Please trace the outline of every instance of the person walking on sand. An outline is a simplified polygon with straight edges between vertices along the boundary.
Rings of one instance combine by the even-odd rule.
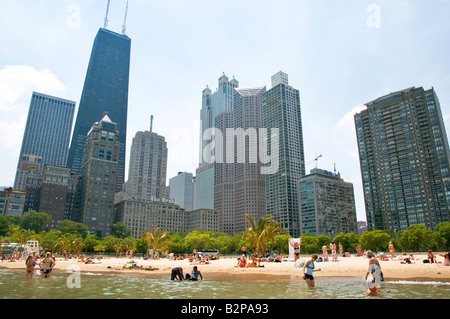
[[[328,261],[329,256],[328,253],[328,249],[327,245],[324,244],[322,247],[323,256],[324,262],[328,262],[329,260]]]
[[[342,257],[344,257],[343,250],[343,246],[340,242],[338,246],[339,246],[339,252]]]
[[[390,252],[391,258],[392,261],[395,255],[395,249],[393,244],[391,240],[391,242],[389,244],[388,248]]]
[[[333,262],[337,262],[338,261],[337,256],[336,249],[336,245],[334,241],[331,241],[330,246],[330,247],[332,254],[332,260]]]
[[[315,265],[314,263],[318,258],[317,254],[313,254],[310,260],[307,261],[303,267],[303,278],[306,282],[308,287],[310,288],[314,288],[315,284],[313,274],[314,271],[319,271],[322,269],[315,269]]]

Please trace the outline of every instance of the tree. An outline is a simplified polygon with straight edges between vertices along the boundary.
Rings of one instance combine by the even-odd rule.
[[[243,237],[248,240],[250,246],[254,248],[258,258],[263,255],[264,255],[267,249],[267,245],[268,241],[273,241],[274,237],[279,233],[288,233],[278,222],[274,221],[271,216],[265,216],[260,219],[257,224],[250,215],[246,215],[246,220],[250,223],[250,227],[244,233]]]
[[[450,250],[450,222],[443,222],[436,225],[436,230],[433,234],[433,243],[437,250],[443,250],[447,251]]]
[[[416,224],[412,225],[405,230],[398,233],[398,242],[402,249],[412,251],[417,251],[426,250],[430,248],[432,236],[432,231],[428,229],[425,225]]]
[[[168,238],[168,234],[166,231],[162,231],[161,232],[159,228],[155,228],[148,232],[144,233],[142,237],[142,239],[146,241],[147,245],[147,255],[151,254],[150,253],[150,250],[152,247],[153,251],[152,258],[154,258],[156,251],[161,248],[164,241]]]
[[[119,238],[123,238],[123,239],[131,236],[131,228],[129,228],[126,224],[122,223],[119,222],[112,225],[111,230],[111,235],[112,235]]]
[[[115,256],[118,257],[119,253],[125,249],[124,242],[124,240],[120,238],[115,237],[111,235],[107,236],[108,237],[103,238],[102,244],[106,246],[106,248],[114,251],[115,252]]]
[[[194,249],[196,249],[200,251],[214,248],[215,241],[210,232],[206,232],[192,231],[185,236],[185,242],[186,246],[191,253]]]
[[[321,247],[319,244],[319,240],[311,234],[305,234],[301,236],[302,242],[301,247],[301,251],[305,253],[314,253],[319,251]]]
[[[25,229],[38,233],[46,229],[47,225],[48,224],[50,220],[50,216],[48,214],[34,211],[30,211],[25,213],[24,213],[21,225],[22,228]]]
[[[88,228],[86,225],[70,220],[67,219],[60,222],[59,222],[58,226],[58,230],[63,234],[75,234],[80,236],[84,239],[88,234]]]
[[[364,249],[378,251],[382,248],[387,247],[391,238],[388,234],[381,230],[374,230],[372,231],[368,231],[363,233],[360,238],[359,243],[362,249]]]

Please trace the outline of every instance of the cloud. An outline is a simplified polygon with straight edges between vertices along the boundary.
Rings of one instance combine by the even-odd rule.
[[[66,88],[49,69],[37,70],[33,67],[22,65],[8,65],[0,69],[0,152],[2,155],[0,158],[0,166],[3,172],[0,177],[0,186],[8,185],[12,186],[26,122],[28,114],[29,105],[33,91],[53,95],[57,95],[66,89]]]
[[[32,91],[37,91],[48,94],[54,93],[58,93],[65,90],[65,86],[57,79],[56,75],[52,73],[47,69],[37,70],[31,66],[19,65],[13,66],[9,65],[0,70],[0,112],[8,112],[19,109],[23,111],[23,99],[25,98],[30,99]]]

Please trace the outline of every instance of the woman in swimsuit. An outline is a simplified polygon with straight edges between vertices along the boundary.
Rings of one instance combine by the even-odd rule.
[[[51,252],[47,252],[45,257],[41,262],[39,265],[40,265],[41,269],[41,273],[43,278],[50,278],[50,274],[55,264],[55,262],[52,257],[51,254]]]
[[[300,242],[294,242],[290,240],[289,241],[290,245],[293,247],[294,251],[295,260],[293,261],[297,261],[298,260],[300,256],[300,251],[301,239],[300,237]]]
[[[25,265],[26,263],[26,277],[28,278],[32,278],[34,274],[34,271],[35,263],[32,255],[29,255],[26,260]]]
[[[330,244],[330,248],[332,252],[332,261],[337,262],[338,260],[337,261],[336,245],[334,241],[333,240]]]
[[[445,253],[447,254],[439,254],[440,257],[444,257],[444,263],[443,261],[442,266],[450,266],[450,252]]]
[[[307,284],[309,288],[313,288],[315,286],[313,274],[314,271],[319,271],[322,269],[315,269],[314,260],[315,262],[318,258],[317,254],[313,254],[310,260],[307,261],[303,267],[303,277]]]
[[[394,246],[392,242],[390,242],[388,248],[390,252],[391,258],[392,261],[395,255],[395,250]]]

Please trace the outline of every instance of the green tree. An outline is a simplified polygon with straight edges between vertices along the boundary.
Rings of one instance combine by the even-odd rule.
[[[405,230],[400,232],[397,234],[398,242],[402,249],[410,251],[419,251],[426,250],[430,247],[431,243],[432,235],[433,232],[424,225],[418,224],[414,224],[416,225],[412,225]]]
[[[321,247],[319,244],[319,240],[311,234],[303,234],[301,237],[302,241],[301,248],[301,252],[304,253],[310,254],[311,253],[315,253],[319,251]]]
[[[22,220],[23,220],[22,216],[0,216],[0,236],[5,236],[7,235],[9,230],[9,226],[19,226],[22,224]]]
[[[324,246],[324,245],[328,246],[330,244],[331,240],[328,236],[324,235],[319,235],[318,237],[317,235],[318,243],[320,248]]]
[[[387,247],[391,238],[388,234],[381,230],[375,230],[371,231],[368,231],[363,233],[360,238],[359,243],[362,249],[372,250],[376,251],[380,251],[379,250]]]
[[[28,230],[36,232],[34,233],[39,233],[47,228],[47,224],[48,224],[50,220],[50,216],[48,214],[34,211],[30,211],[23,214],[23,217],[21,225],[22,228]]]
[[[289,252],[289,244],[288,240],[292,237],[288,234],[282,234],[275,236],[273,242],[273,247],[274,251],[281,253],[288,254]]]
[[[60,222],[59,222],[58,226],[58,230],[63,234],[75,234],[80,236],[85,239],[88,234],[88,228],[86,225],[70,220],[67,219]]]
[[[267,243],[273,240],[277,234],[282,233],[288,233],[278,222],[274,221],[271,216],[264,216],[256,223],[250,215],[246,215],[246,218],[250,225],[250,226],[244,233],[243,237],[248,240],[251,248],[254,248],[257,257],[263,256],[267,249]]]
[[[119,222],[112,225],[111,230],[111,235],[112,235],[119,238],[123,238],[123,239],[131,236],[131,228],[129,228],[126,224],[122,223]]]
[[[111,235],[107,236],[108,237],[103,238],[102,243],[106,248],[106,249],[111,250],[115,252],[115,256],[118,257],[119,253],[123,251],[125,248],[124,244],[124,240],[120,238],[115,237]]]
[[[192,231],[185,236],[185,243],[187,248],[189,252],[192,252],[195,248],[199,251],[205,250],[208,249],[213,249],[214,247],[215,242],[213,237],[211,233],[209,232]]]
[[[450,250],[450,222],[443,222],[436,225],[436,230],[433,234],[432,238],[433,244],[438,250],[442,250],[446,251]]]
[[[150,249],[154,249],[151,257],[154,258],[155,255],[157,250],[161,248],[163,246],[163,242],[168,239],[168,234],[166,231],[162,231],[158,228],[155,228],[150,231],[143,234],[142,238],[147,244],[147,254],[149,257],[150,253]]]

